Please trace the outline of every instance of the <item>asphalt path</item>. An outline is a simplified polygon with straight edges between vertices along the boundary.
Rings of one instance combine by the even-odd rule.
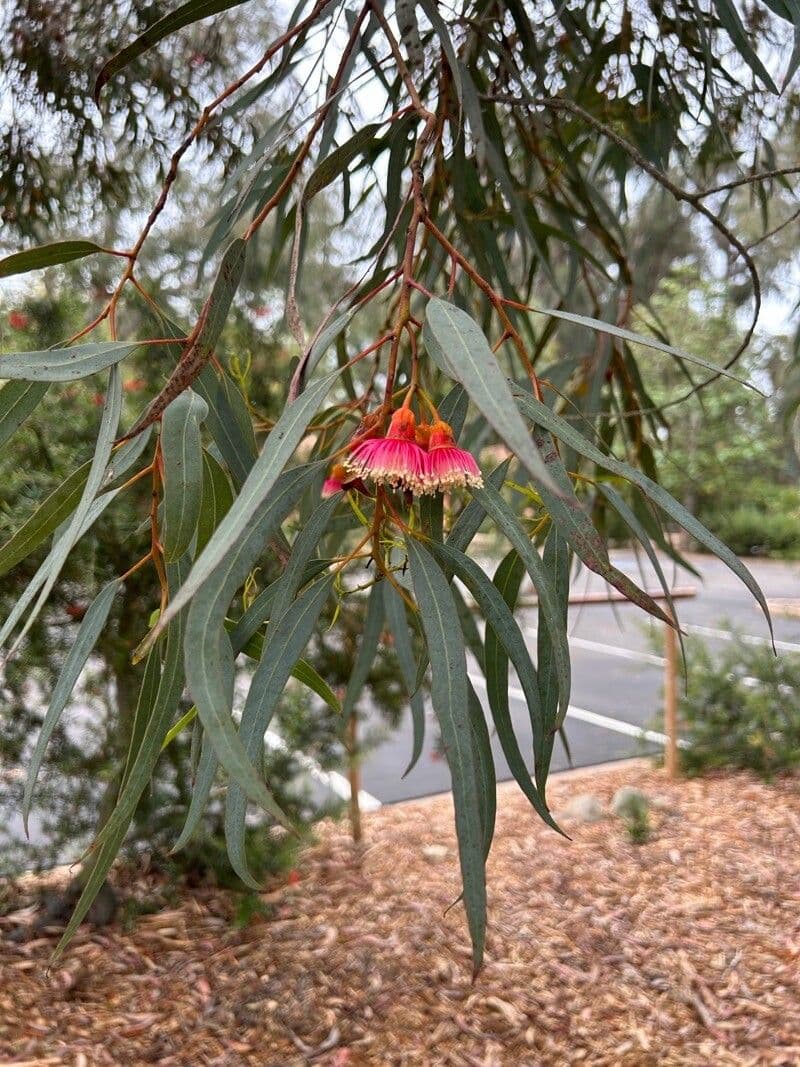
[[[573,679],[570,711],[565,726],[573,766],[582,767],[659,751],[660,745],[657,722],[663,683],[663,626],[649,621],[641,610],[626,602],[570,605],[569,623]],[[701,575],[701,580],[664,558],[661,562],[671,588],[695,587],[696,596],[676,601],[679,619],[686,633],[697,633],[717,648],[733,627],[759,641],[768,640],[767,622],[747,588],[718,559],[692,555],[691,561]],[[438,749],[438,732],[432,709],[428,706],[425,746],[417,764],[405,778],[401,778],[412,748],[411,718],[405,716],[400,728],[376,743],[363,762],[361,783],[366,803],[390,803],[446,791],[451,787],[448,768]],[[747,563],[769,600],[800,599],[800,564],[752,560]],[[659,587],[654,570],[629,551],[612,552],[613,563],[650,591]],[[527,708],[511,674],[510,708],[522,754],[531,752],[531,731]],[[773,614],[780,655],[800,654],[800,619]],[[571,595],[607,593],[605,582],[584,570],[573,583]],[[537,614],[535,607],[523,607],[518,614],[520,625],[535,659]],[[512,777],[495,736],[492,741],[498,780]],[[564,747],[557,739],[552,766],[554,771],[570,767]],[[491,722],[478,670],[471,669],[476,690],[483,703],[491,731]],[[377,716],[367,725],[379,737],[381,728]],[[523,589],[523,600],[533,592]]]
[[[628,603],[592,603],[570,606],[569,619],[573,682],[566,728],[573,766],[582,767],[659,751],[660,741],[656,719],[660,702],[663,671],[661,659],[662,627]],[[428,705],[425,746],[417,765],[403,778],[412,748],[412,731],[408,712],[395,732],[386,729],[377,714],[368,719],[365,729],[379,739],[368,751],[362,766],[362,808],[367,811],[388,803],[449,791],[450,773],[438,747],[439,734],[432,710]],[[662,561],[671,587],[695,586],[697,596],[677,601],[680,623],[689,634],[697,631],[716,647],[733,626],[758,641],[767,641],[768,630],[764,618],[747,589],[717,560],[707,557],[691,557],[703,581]],[[800,563],[748,562],[768,599],[800,598]],[[319,802],[349,797],[349,783],[340,772],[325,772],[303,756],[304,783]],[[512,672],[510,680],[510,709],[522,753],[531,753],[532,740],[527,708]],[[774,624],[780,655],[800,654],[800,619],[774,615]],[[613,562],[647,589],[657,589],[657,577],[630,552],[613,552]],[[571,596],[608,592],[604,582],[585,571],[573,581]],[[537,614],[535,607],[521,607],[518,620],[531,650],[535,653]],[[16,811],[0,835],[0,874],[3,868],[3,837],[22,838],[20,815]],[[497,739],[492,739],[498,781],[511,777]],[[570,767],[563,745],[557,739],[552,766],[553,771]],[[37,843],[42,837],[38,810],[33,809],[30,840]],[[486,704],[479,672],[473,663],[470,669],[476,692]],[[283,740],[270,730],[264,740],[269,746],[283,748]],[[79,707],[73,710],[76,729],[81,730],[81,716],[90,713]],[[532,598],[533,590],[523,588],[523,601]],[[8,772],[19,778],[21,791],[22,768]]]

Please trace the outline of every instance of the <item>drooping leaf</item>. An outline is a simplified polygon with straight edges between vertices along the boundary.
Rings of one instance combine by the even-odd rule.
[[[214,748],[204,731],[200,756],[192,790],[192,795],[184,824],[170,851],[174,853],[184,848],[195,833],[208,803],[219,765]]]
[[[542,487],[539,492],[553,520],[559,527],[569,543],[587,567],[621,592],[631,601],[662,622],[669,622],[668,618],[654,599],[611,562],[607,546],[576,498],[570,477],[559,455],[551,434],[539,426],[534,426],[534,436],[554,480],[562,490],[561,498],[555,496]]]
[[[122,843],[142,794],[149,782],[158,759],[170,719],[178,705],[184,685],[182,662],[184,630],[184,618],[180,617],[174,620],[167,631],[163,662],[157,691],[151,707],[142,709],[145,713],[149,710],[138,750],[132,757],[128,774],[112,813],[96,838],[88,864],[84,864],[84,875],[88,871],[84,888],[66,928],[53,954],[53,960],[57,959],[68,945],[102,885]],[[186,568],[185,561],[168,566],[167,572],[170,588],[175,588],[183,576],[180,571]],[[154,650],[150,656],[158,656],[158,650]]]
[[[551,308],[540,308],[532,306],[527,309],[534,313],[556,318],[606,334],[668,354],[678,359],[701,367],[711,372],[728,378],[762,395],[761,391],[757,386],[728,370],[701,357],[662,342],[656,338],[634,332],[619,326],[593,317]]]
[[[245,580],[277,525],[294,505],[315,474],[318,465],[308,465],[287,472],[281,476],[271,492],[266,494],[234,540],[230,542],[224,559],[213,569],[192,603],[187,619],[186,662],[187,683],[206,732],[214,747],[217,757],[237,784],[269,813],[286,825],[287,820],[249,759],[231,718],[233,690],[233,651],[224,623],[227,609],[236,591]]]
[[[107,342],[93,342],[66,348],[0,354],[0,379],[23,380],[30,382],[65,382],[77,380],[107,369],[118,363],[137,348],[137,343],[111,341]]]
[[[452,548],[464,552],[475,536],[486,517],[486,513],[478,500],[473,498],[465,506],[452,526],[447,539],[447,544]],[[496,489],[501,488],[508,472],[511,460],[506,459],[491,473],[486,481]]]
[[[202,452],[202,491],[199,515],[197,522],[197,539],[195,556],[200,553],[231,506],[234,498],[232,489],[225,471],[213,456],[207,451]]]
[[[767,601],[760,587],[751,573],[732,551],[662,487],[634,467],[603,452],[587,439],[575,428],[532,396],[517,392],[516,397],[517,404],[524,415],[545,428],[581,455],[636,485],[656,504],[680,525],[695,539],[721,560],[747,587],[760,605],[768,624],[771,636],[773,632],[772,621]]]
[[[486,804],[478,797],[476,786],[480,779],[473,745],[468,704],[468,685],[465,652],[455,607],[446,577],[429,552],[410,536],[406,542],[412,580],[431,661],[435,666],[431,673],[431,698],[442,732],[442,737],[451,775],[465,908],[472,942],[475,974],[480,970],[483,958],[486,922],[485,847],[481,813]]]
[[[7,381],[0,389],[0,447],[1,449],[43,399],[49,387],[49,383],[18,381]]]
[[[164,466],[164,528],[162,534],[165,560],[173,563],[187,550],[194,536],[201,510],[203,485],[203,456],[200,426],[208,411],[206,402],[188,388],[169,404],[163,415],[161,435],[161,450]]]
[[[65,240],[51,243],[8,255],[0,260],[0,279],[76,260],[93,254],[107,252],[107,250],[93,242],[85,240]]]
[[[555,485],[522,419],[515,409],[508,383],[482,331],[467,314],[451,304],[436,298],[429,300],[426,310],[424,335],[428,352],[442,369],[462,385],[472,401],[493,428],[525,466],[535,483],[544,485],[557,494],[561,492]]]
[[[208,365],[194,382],[194,389],[207,401],[209,408],[206,424],[237,487],[243,484],[258,455],[258,450],[251,419],[244,396],[226,373],[219,375],[212,365]]]
[[[231,544],[239,539],[275,484],[281,472],[303,437],[310,421],[339,373],[337,371],[311,384],[292,404],[286,407],[272,430],[262,451],[252,468],[233,505],[196,561],[185,584],[150,636],[151,642],[181,607],[189,602],[229,553]]]
[[[86,662],[93,649],[106,622],[113,600],[121,588],[120,579],[114,579],[103,588],[94,600],[85,614],[55,685],[33,752],[30,757],[22,804],[23,824],[28,835],[28,820],[33,791],[44,754],[51,736],[70,697]]]
[[[403,682],[410,704],[413,734],[412,751],[409,762],[401,777],[406,777],[416,764],[423,750],[425,733],[425,708],[422,694],[416,683],[416,669],[404,602],[397,590],[388,581],[383,583],[384,611],[388,629],[393,638],[394,648]]]
[[[750,42],[750,37],[732,0],[714,0],[714,7],[721,22],[725,28],[740,55],[764,85],[775,95],[779,96],[779,90]]]
[[[552,578],[511,508],[493,486],[487,484],[481,489],[472,491],[474,496],[516,550],[521,558],[537,592],[541,620],[548,632],[552,641],[558,677],[559,703],[563,715],[569,704],[571,672],[566,626],[562,617]]]
[[[503,590],[473,560],[445,545],[431,545],[432,553],[449,567],[470,591],[486,621],[485,674],[491,710],[503,751],[513,775],[536,811],[553,828],[558,829],[543,800],[544,781],[532,782],[515,737],[508,704],[508,656],[513,663],[526,698],[534,740],[534,751],[540,759],[544,749],[548,725],[544,720],[540,699],[538,679],[524,640],[505,596],[513,594],[513,605],[524,568],[518,555],[514,552],[510,562],[499,570]]]
[[[309,580],[308,575],[311,559],[339,503],[338,498],[334,496],[320,502],[302,527],[292,546],[291,554],[280,577],[276,583],[276,591],[271,610],[271,617],[279,625],[281,620],[301,586]]]
[[[539,671],[539,685],[543,716],[546,724],[545,742],[542,754],[537,765],[537,780],[541,781],[542,793],[550,764],[556,732],[562,729],[567,711],[560,699],[557,654],[550,631],[540,625],[537,629],[537,659]],[[545,567],[552,576],[561,625],[566,632],[568,615],[570,554],[567,542],[557,527],[552,527],[544,546],[543,560]]]
[[[462,92],[460,70],[457,54],[446,23],[439,11],[437,0],[417,0],[432,26],[447,59],[460,107],[462,103]]]
[[[74,472],[44,500],[29,518],[0,548],[0,576],[5,574],[18,563],[29,555],[73,513],[79,502],[92,465],[90,460]],[[106,488],[133,466],[146,447],[149,435],[145,434],[133,441],[128,442],[116,451],[109,464],[102,481],[102,487]],[[109,504],[114,496],[107,492]]]
[[[481,803],[481,820],[484,854],[484,859],[488,858],[494,835],[497,808],[496,775],[489,734],[482,706],[471,683],[468,678],[468,710],[473,757],[477,771],[475,787],[477,795]]]
[[[384,601],[380,583],[375,583],[370,592],[361,640],[346,689],[342,707],[342,716],[345,721],[354,713],[359,699],[366,683],[376,655],[384,622]]]
[[[10,654],[15,651],[37,617],[49,595],[71,551],[81,535],[82,529],[97,495],[103,486],[109,463],[122,409],[122,384],[118,366],[112,366],[109,373],[107,391],[94,454],[80,500],[68,523],[65,531],[54,546],[49,570],[32,608],[11,649]]]
[[[115,53],[102,67],[97,77],[93,92],[94,102],[98,103],[101,91],[107,82],[132,62],[137,59],[157,43],[185,26],[240,5],[247,0],[187,0],[189,1],[155,22],[132,42],[124,48]]]
[[[333,576],[325,576],[310,586],[290,606],[269,632],[262,656],[251,683],[242,713],[239,738],[250,764],[257,764],[262,753],[265,734],[294,665],[307,645],[333,583]],[[245,821],[247,802],[246,793],[233,779],[228,785],[225,818],[225,832],[228,854],[233,868],[245,883],[256,889],[259,885],[249,872],[245,847]]]

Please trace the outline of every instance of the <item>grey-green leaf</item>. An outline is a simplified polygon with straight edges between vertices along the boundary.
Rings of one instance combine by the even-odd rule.
[[[503,751],[513,775],[536,811],[553,828],[558,829],[543,800],[544,781],[537,782],[538,788],[532,783],[515,737],[508,707],[507,692],[508,680],[507,659],[498,655],[500,647],[513,663],[525,695],[532,727],[535,753],[540,754],[544,751],[547,728],[541,707],[537,675],[530,658],[525,642],[504,595],[473,560],[446,545],[431,545],[433,554],[447,564],[473,595],[486,621],[485,672],[490,705]],[[521,565],[511,569],[518,588]],[[497,693],[502,700],[494,700]]]
[[[474,496],[519,554],[537,591],[540,614],[553,642],[554,654],[558,670],[559,690],[559,704],[564,715],[569,703],[571,672],[566,626],[562,618],[552,578],[537,551],[520,525],[514,512],[495,488],[488,483],[483,489],[472,491]]]
[[[330,593],[334,577],[326,576],[307,588],[291,605],[275,626],[271,626],[259,665],[252,679],[242,714],[239,736],[245,753],[252,764],[257,764],[262,753],[264,736],[294,665],[301,655],[310,638],[325,601]],[[227,792],[225,822],[226,843],[232,866],[242,880],[252,887],[259,888],[248,869],[245,851],[246,794],[236,781],[230,781]]]
[[[423,697],[416,683],[417,672],[409,632],[409,626],[402,597],[388,581],[383,583],[384,611],[388,629],[394,640],[394,651],[397,658],[404,687],[408,696],[411,710],[413,737],[411,757],[402,777],[406,777],[416,764],[423,750],[425,731],[425,709]]]
[[[64,382],[77,380],[91,375],[115,365],[136,349],[137,343],[112,342],[93,342],[67,348],[0,354],[0,379],[24,380],[31,382]]]
[[[234,540],[230,542],[223,561],[214,568],[192,603],[187,620],[186,656],[186,673],[188,685],[204,727],[220,760],[233,780],[239,784],[250,797],[276,818],[285,823],[286,818],[249,760],[231,718],[233,675],[233,651],[224,624],[226,611],[234,594],[246,578],[279,523],[296,502],[315,474],[318,464],[287,471],[256,508]]]
[[[0,447],[1,449],[43,399],[49,387],[49,383],[18,381],[7,381],[0,389]]]
[[[272,430],[260,455],[253,466],[233,505],[196,561],[186,582],[150,636],[151,642],[181,607],[188,603],[215,570],[227,558],[231,546],[239,539],[275,484],[283,468],[302,439],[310,422],[339,372],[336,371],[324,378],[314,382],[291,404],[286,407]]]
[[[464,645],[451,592],[445,575],[426,549],[410,536],[406,542],[412,581],[431,660],[435,667],[431,673],[431,693],[433,707],[439,721],[451,775],[465,908],[472,942],[474,970],[476,974],[482,966],[486,926],[486,894],[482,805],[476,786],[480,780],[473,743],[468,704],[468,683]]]
[[[164,467],[164,517],[163,542],[165,559],[169,562],[177,560],[189,547],[196,530],[201,509],[203,486],[203,457],[200,426],[208,411],[207,403],[190,389],[186,389],[167,406],[162,419],[161,445]]]
[[[121,588],[120,579],[114,579],[103,588],[87,610],[59,675],[29,763],[22,804],[23,822],[28,835],[28,818],[35,783],[47,745],[92,650],[106,622],[114,599]]]
[[[93,254],[107,252],[107,250],[93,242],[79,239],[55,242],[14,253],[0,260],[0,279],[76,260]]]
[[[11,650],[15,651],[40,612],[56,581],[66,560],[80,536],[85,521],[105,480],[122,409],[122,384],[118,366],[112,366],[109,373],[108,385],[101,423],[99,427],[95,451],[80,500],[68,523],[67,528],[54,547],[50,569],[40,591],[37,599]]]
[[[677,522],[694,538],[720,559],[747,587],[760,605],[768,624],[771,636],[773,632],[772,620],[766,599],[760,587],[751,573],[732,551],[662,487],[640,471],[628,464],[602,452],[576,429],[546,406],[530,395],[518,392],[516,396],[517,404],[524,415],[545,428],[580,454],[608,470],[639,486],[645,494],[650,499]]]
[[[424,334],[428,353],[441,365],[442,369],[462,385],[475,405],[495,431],[521,461],[537,485],[543,485],[559,496],[561,491],[554,482],[523,420],[516,411],[508,382],[495,357],[485,336],[469,315],[445,301],[435,298],[427,304]]]

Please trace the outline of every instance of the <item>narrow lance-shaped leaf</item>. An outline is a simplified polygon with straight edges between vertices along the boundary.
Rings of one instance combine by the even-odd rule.
[[[670,355],[678,359],[701,367],[711,372],[728,378],[762,395],[762,391],[752,383],[742,378],[731,371],[693,354],[660,341],[656,338],[634,332],[622,327],[588,316],[551,308],[541,308],[530,306],[528,311],[566,321],[602,333]]]
[[[533,397],[527,394],[517,393],[516,398],[518,406],[524,415],[545,428],[580,454],[608,470],[639,486],[646,496],[677,522],[694,538],[720,559],[749,589],[759,604],[766,618],[771,636],[773,632],[772,621],[766,598],[752,574],[730,549],[664,489],[643,473],[630,465],[602,452],[570,424]]]
[[[197,523],[197,538],[195,556],[201,552],[233,502],[234,496],[228,477],[223,468],[209,452],[202,451],[202,490],[200,508]]]
[[[109,251],[91,241],[77,239],[60,241],[17,252],[0,259],[0,278],[3,278],[73,261],[94,254]]]
[[[554,483],[524,422],[515,408],[508,383],[486,338],[476,323],[464,311],[435,297],[429,301],[426,310],[424,335],[428,352],[444,371],[461,383],[472,401],[500,437],[521,461],[535,482],[545,486],[558,495],[561,491]]]
[[[236,591],[244,581],[279,523],[295,503],[316,472],[317,464],[287,471],[250,516],[235,540],[229,544],[227,553],[193,601],[187,621],[186,658],[187,682],[205,729],[214,746],[217,756],[233,780],[239,784],[249,796],[277,819],[286,823],[286,818],[249,760],[231,718],[233,664],[233,652],[224,624],[226,611]]]
[[[2,647],[21,619],[36,595],[42,587],[56,565],[61,551],[60,543],[67,531],[63,527],[56,535],[52,548],[19,598],[0,629],[0,647]],[[86,533],[113,501],[121,489],[117,488],[102,495],[92,503],[79,531],[78,540]]]
[[[203,732],[202,747],[193,786],[191,802],[183,828],[171,851],[175,852],[184,847],[194,834],[205,810],[219,765],[213,745],[207,735]],[[341,705],[332,690],[309,663],[300,658],[292,668],[290,675],[317,695],[338,715],[341,711]],[[165,739],[164,747],[198,715],[194,705],[183,719],[172,728]],[[251,644],[255,644],[254,657],[259,662],[263,653],[263,640],[251,639],[244,651],[249,655]],[[238,651],[235,641],[232,641],[234,656]]]
[[[75,471],[43,501],[29,518],[11,536],[0,548],[0,577],[14,566],[29,555],[67,520],[78,505],[92,466],[91,460]],[[148,443],[149,434],[145,433],[138,438],[123,445],[115,451],[102,478],[100,497],[91,510],[95,511],[101,500],[106,507],[117,493],[109,488],[137,462]]]
[[[203,732],[201,752],[193,786],[191,799],[184,825],[170,852],[174,853],[184,848],[193,836],[206,808],[216,776],[219,764],[214,747],[207,734]]]
[[[361,640],[344,697],[342,708],[342,716],[345,721],[354,713],[363,689],[366,683],[377,652],[384,621],[384,601],[379,582],[371,587],[367,605],[367,610]]]
[[[302,439],[312,418],[337,376],[338,371],[312,384],[291,404],[286,407],[270,434],[262,452],[254,464],[233,505],[196,561],[186,582],[150,636],[144,647],[148,647],[176,612],[190,600],[229,554],[231,544],[236,543],[274,486],[283,468]]]
[[[175,561],[187,550],[195,533],[201,508],[203,485],[203,458],[200,426],[208,411],[207,403],[189,388],[168,405],[162,420],[161,449],[164,466],[164,518],[163,541],[165,559],[169,562]]]
[[[657,554],[646,529],[640,520],[619,492],[607,482],[597,482],[598,489],[614,508],[644,549],[659,581],[669,607],[670,614],[677,624],[678,617],[676,608],[669,584],[667,580]],[[678,625],[677,629],[679,640],[683,646],[683,636]]]
[[[58,958],[73,936],[103,883],[122,843],[142,794],[149,783],[160,753],[163,738],[180,699],[184,684],[182,657],[184,630],[184,618],[177,618],[168,629],[163,665],[157,690],[141,740],[141,745],[132,760],[127,778],[122,788],[114,810],[97,837],[88,863],[89,873],[81,896],[53,955],[54,960]],[[167,576],[171,588],[175,588],[182,576],[180,569],[186,565],[183,560],[179,564],[168,565]]]
[[[482,804],[475,787],[480,780],[473,746],[468,705],[468,685],[465,652],[455,607],[446,577],[428,552],[411,537],[406,543],[412,580],[431,661],[436,665],[431,674],[431,692],[433,707],[439,721],[452,781],[456,825],[466,914],[472,942],[475,974],[481,969],[485,940],[486,918],[486,895],[483,828],[481,822]]]
[[[560,702],[557,653],[550,630],[540,625],[537,629],[537,660],[539,668],[539,684],[543,715],[547,726],[543,751],[537,766],[537,777],[544,793],[544,785],[550,765],[556,732],[562,728],[568,710]],[[552,527],[545,543],[543,558],[545,567],[552,576],[561,624],[566,632],[568,615],[570,554],[567,543],[557,527]]]
[[[498,657],[498,645],[511,658],[526,697],[534,739],[534,751],[541,754],[544,750],[547,725],[544,721],[537,677],[523,637],[502,592],[473,560],[445,545],[431,545],[432,553],[451,569],[473,595],[486,621],[486,652],[485,673],[490,704],[501,745],[513,775],[536,811],[553,828],[558,829],[543,800],[543,781],[537,781],[538,790],[531,781],[515,736],[508,707],[507,690],[508,683],[507,660]],[[514,563],[509,569],[509,583],[505,593],[512,589],[515,579],[518,585],[522,565],[515,552]]]
[[[142,55],[157,43],[185,26],[240,5],[246,0],[188,0],[188,2],[156,21],[130,44],[117,52],[104,64],[95,82],[93,97],[96,104],[105,84],[128,65]]]
[[[416,668],[410,636],[410,632],[403,600],[401,596],[389,582],[383,582],[384,611],[388,629],[394,640],[394,650],[400,669],[401,677],[409,699],[412,719],[413,740],[411,757],[402,777],[406,777],[416,764],[423,750],[425,731],[425,708],[423,696],[416,683]]]
[[[0,379],[23,380],[31,382],[66,382],[81,379],[114,366],[137,348],[137,343],[111,341],[107,342],[93,342],[66,348],[0,354]]]
[[[636,585],[629,576],[615,566],[610,560],[607,546],[576,498],[570,477],[557,450],[551,434],[539,426],[534,426],[534,437],[555,480],[562,490],[562,497],[556,497],[543,488],[539,489],[541,497],[555,524],[559,527],[569,543],[587,567],[621,592],[631,601],[662,622],[670,622],[669,618],[651,596]]]
[[[447,538],[447,544],[452,548],[464,552],[472,541],[486,517],[486,513],[478,500],[473,498],[465,506],[452,526]],[[496,489],[502,488],[506,476],[511,462],[510,458],[501,462],[495,470],[485,480]]]
[[[240,390],[226,373],[219,374],[212,365],[207,365],[196,380],[193,387],[206,401],[209,407],[206,423],[214,441],[237,486],[242,486],[258,455],[258,451],[251,418],[244,398]]]
[[[15,651],[37,617],[49,595],[71,551],[80,536],[83,525],[97,494],[102,486],[110,458],[122,408],[122,387],[119,369],[115,366],[110,369],[106,398],[94,455],[81,499],[64,533],[55,546],[50,569],[35,603],[10,652]]]
[[[1,449],[43,399],[49,387],[48,383],[19,381],[7,381],[0,389],[0,447]]]
[[[537,551],[520,525],[515,514],[497,490],[488,484],[482,489],[472,491],[474,496],[519,554],[538,594],[540,615],[550,635],[558,671],[559,704],[562,714],[566,713],[569,702],[571,673],[566,627],[561,615],[552,578]]]
[[[302,585],[309,580],[308,575],[311,558],[321,539],[339,502],[336,495],[320,502],[298,534],[292,546],[291,554],[282,574],[276,584],[276,592],[270,615],[278,624]]]
[[[468,678],[468,709],[473,756],[477,770],[476,786],[477,794],[482,803],[481,812],[481,822],[483,838],[484,858],[488,858],[495,830],[497,805],[496,784],[496,773],[491,748],[491,742],[482,705],[471,683]]]
[[[306,647],[332,586],[333,576],[326,576],[306,589],[291,605],[268,636],[261,659],[252,680],[242,713],[239,737],[250,762],[256,765],[262,753],[264,736],[294,665]],[[248,870],[245,848],[246,795],[235,780],[228,784],[226,803],[225,831],[228,854],[233,868],[244,882],[254,888],[260,887]]]
[[[88,658],[97,641],[109,615],[113,600],[121,588],[121,580],[115,579],[107,584],[96,597],[85,614],[58,678],[29,763],[22,804],[23,820],[26,836],[28,832],[28,819],[35,782],[50,738],[69,699]]]

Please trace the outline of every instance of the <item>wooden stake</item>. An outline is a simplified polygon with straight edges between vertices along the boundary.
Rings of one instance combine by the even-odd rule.
[[[666,739],[665,758],[665,768],[669,779],[673,780],[677,778],[679,773],[678,758],[678,732],[677,709],[678,663],[676,632],[672,626],[665,624],[664,629],[665,658],[664,677],[664,719]]]
[[[348,775],[350,790],[349,812],[353,842],[359,843],[362,839],[362,827],[359,797],[360,789],[360,774],[357,729],[357,717],[354,712],[350,717],[347,727]]]

